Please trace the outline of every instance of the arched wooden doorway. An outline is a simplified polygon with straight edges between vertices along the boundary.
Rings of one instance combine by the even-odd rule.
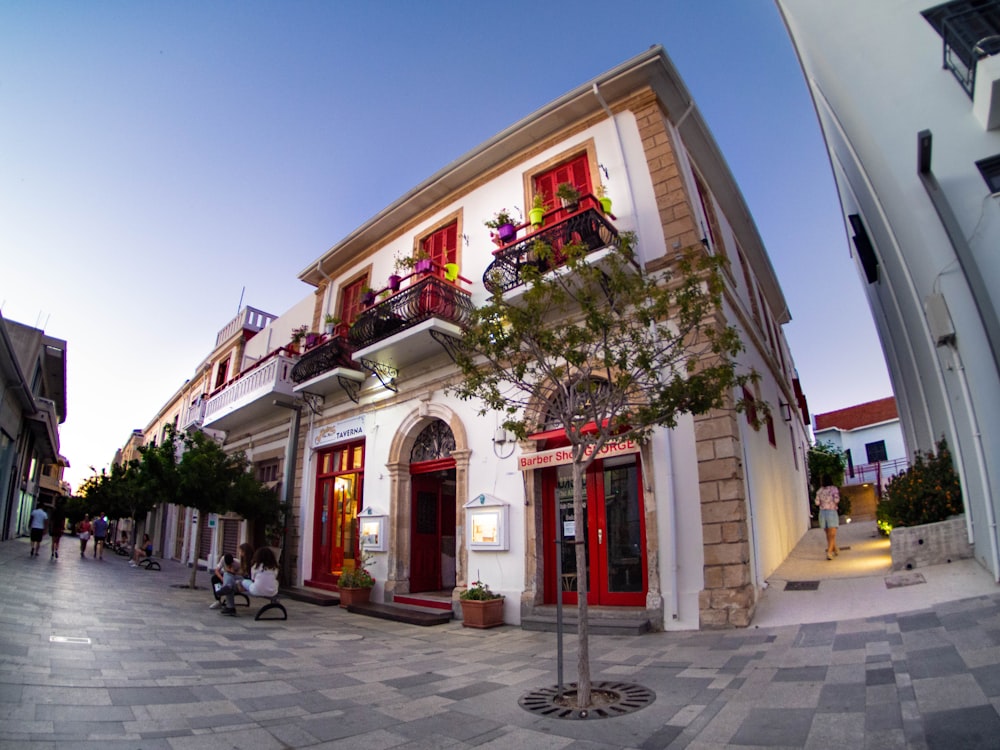
[[[456,463],[451,453],[456,449],[455,437],[447,423],[438,418],[427,424],[418,435],[410,452],[409,471],[411,477],[410,518],[410,572],[409,591],[413,593],[451,589],[455,587],[457,546],[456,533]]]

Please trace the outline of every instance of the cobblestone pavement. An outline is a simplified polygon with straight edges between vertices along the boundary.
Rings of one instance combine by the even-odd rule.
[[[125,558],[106,553],[103,561],[80,557],[76,538],[65,537],[60,560],[50,560],[47,538],[40,558],[29,557],[26,539],[0,543],[0,747],[182,750],[189,748],[503,748],[779,748],[997,748],[1000,734],[1000,593],[935,605],[930,609],[852,620],[729,631],[592,637],[592,679],[636,683],[656,692],[653,704],[626,715],[608,719],[559,720],[527,712],[517,702],[527,693],[556,683],[556,636],[507,626],[481,632],[455,624],[423,628],[352,615],[341,609],[287,601],[289,621],[255,622],[249,609],[232,619],[209,609],[209,593],[180,588],[190,570],[166,561],[161,572],[130,568]],[[566,636],[566,680],[575,680],[575,637]]]

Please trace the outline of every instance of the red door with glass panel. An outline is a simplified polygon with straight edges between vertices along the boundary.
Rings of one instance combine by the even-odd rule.
[[[306,583],[326,588],[334,587],[341,573],[354,568],[358,562],[357,517],[363,506],[362,499],[364,456],[364,441],[334,447],[317,454],[317,477],[314,510],[314,522],[312,578]]]
[[[577,604],[577,584],[580,573],[576,565],[575,541],[586,539],[588,554],[586,575],[589,605],[644,606],[647,582],[646,548],[639,459],[637,453],[593,462],[585,474],[583,519],[577,519],[574,515],[572,466],[568,464],[545,470],[543,478],[543,519],[545,574],[545,602],[555,602],[557,592],[561,592],[564,604]],[[556,556],[560,550],[562,566],[557,581]],[[555,544],[557,530],[562,533],[563,545]]]
[[[456,515],[455,472],[452,468],[423,473],[415,473],[412,478],[410,592],[437,591],[454,586],[455,531]],[[427,462],[432,465],[449,464],[454,465],[454,461]],[[415,464],[412,469],[419,471],[419,465]]]

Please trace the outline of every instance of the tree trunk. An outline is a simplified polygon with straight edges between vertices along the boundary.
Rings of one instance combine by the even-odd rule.
[[[587,563],[587,536],[581,536],[585,527],[583,496],[583,476],[587,465],[583,462],[582,447],[574,446],[573,480],[573,499],[575,523],[575,549],[577,576],[578,610],[578,661],[577,704],[579,708],[589,707],[591,700],[591,679],[589,665],[589,624],[587,614],[588,574]]]

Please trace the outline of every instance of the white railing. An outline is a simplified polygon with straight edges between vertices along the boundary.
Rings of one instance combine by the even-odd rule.
[[[182,430],[187,430],[200,427],[204,421],[207,402],[208,400],[206,396],[199,396],[195,401],[185,406],[185,410],[181,420],[180,425]]]
[[[255,332],[259,331],[275,320],[275,316],[269,314],[251,307],[244,307],[238,315],[219,331],[217,337],[216,348],[240,331],[247,330]]]
[[[206,424],[235,411],[270,393],[277,393],[292,396],[294,383],[291,378],[291,370],[298,359],[293,359],[282,354],[278,354],[262,362],[239,376],[219,392],[210,397],[205,407],[204,420]]]

